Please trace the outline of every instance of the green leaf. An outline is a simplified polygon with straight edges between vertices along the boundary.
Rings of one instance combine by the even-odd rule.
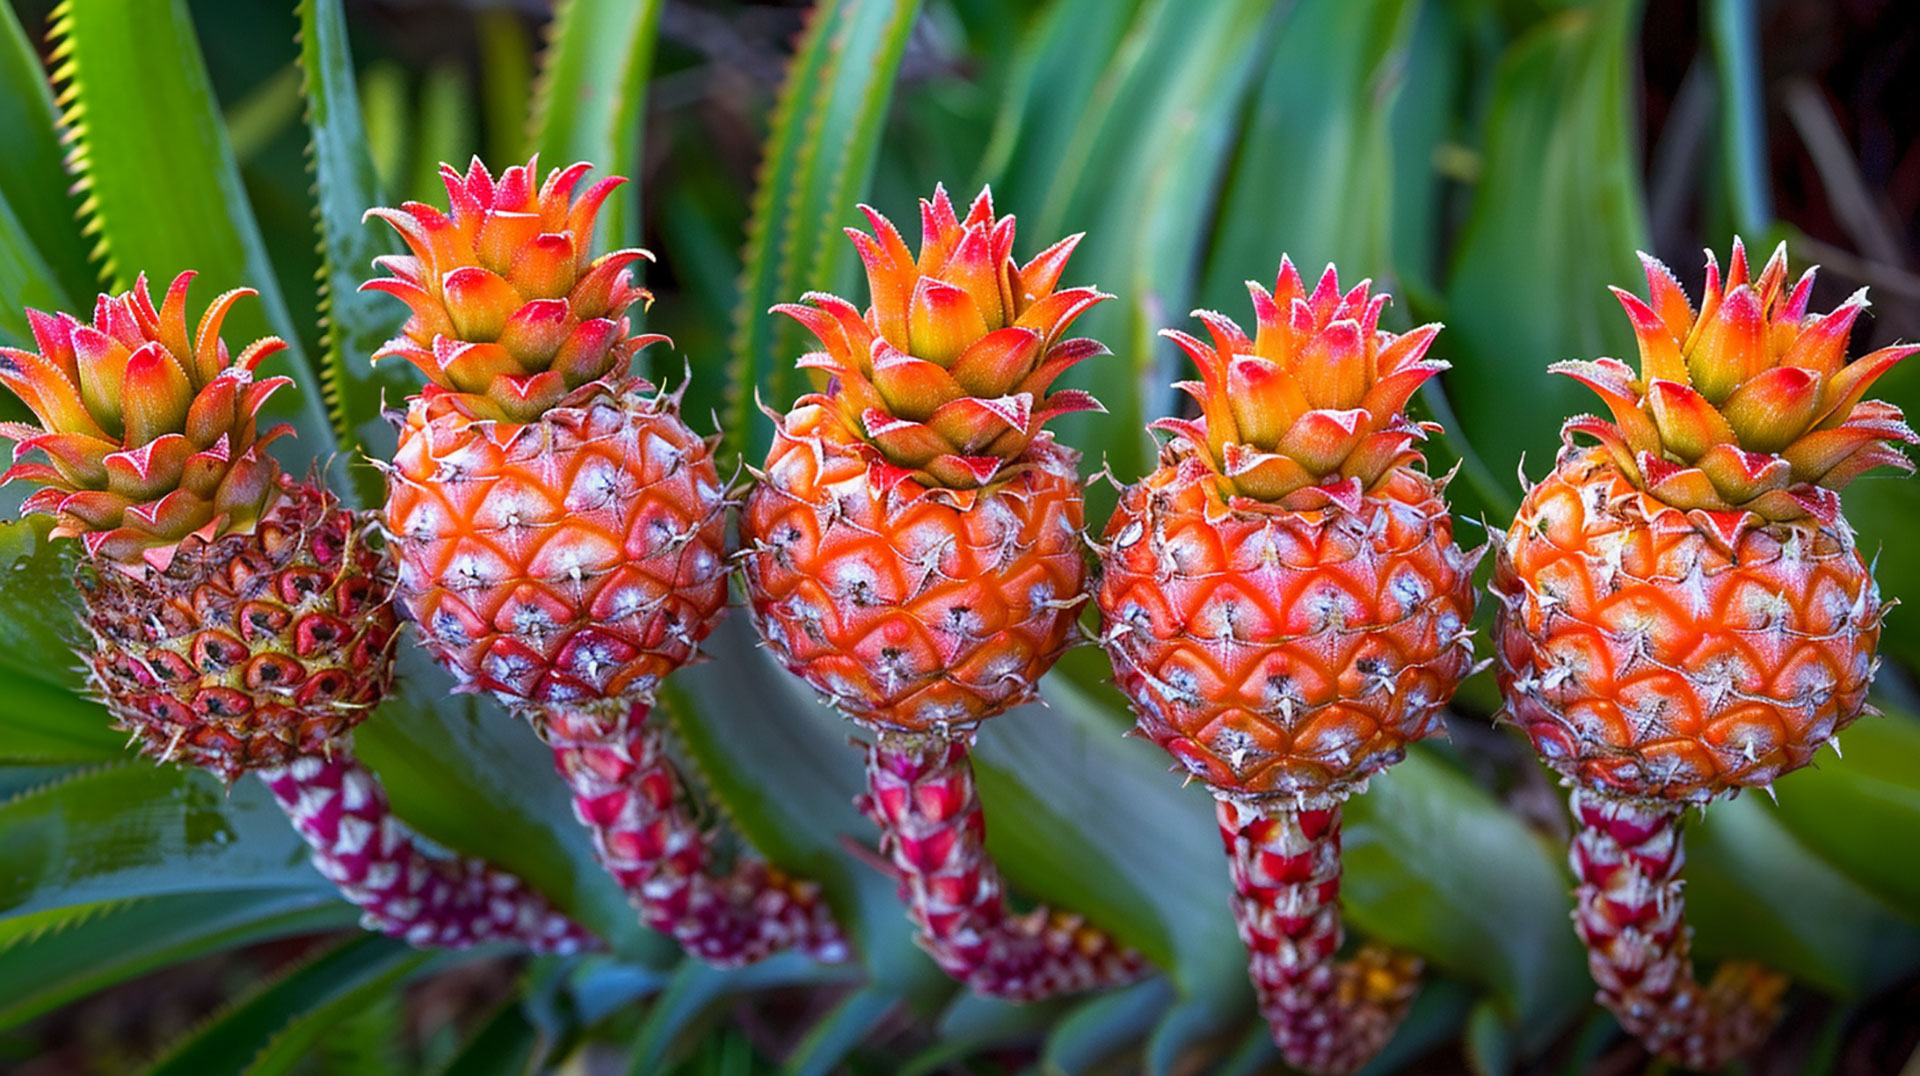
[[[1107,992],[1079,1002],[1071,1013],[1056,1023],[1048,1034],[1041,1061],[1048,1071],[1064,1074],[1086,1072],[1124,1047],[1142,1040],[1174,999],[1165,979],[1155,978],[1132,986]]]
[[[840,287],[843,269],[853,265],[852,250],[840,233],[841,225],[854,222],[854,204],[864,196],[872,171],[896,71],[919,9],[918,0],[822,0],[814,7],[779,96],[753,202],[732,349],[732,364],[724,388],[722,456],[759,461],[771,445],[771,428],[754,410],[756,392],[770,406],[782,409],[799,396],[804,379],[793,364],[804,350],[804,332],[787,318],[767,313],[772,304],[798,300],[805,291]],[[697,366],[687,399],[688,414],[705,414],[718,398],[717,372]]]
[[[661,1071],[671,1050],[718,1002],[748,991],[831,981],[838,975],[797,954],[788,953],[742,968],[718,969],[696,960],[684,961],[666,988],[654,1002],[632,1048],[630,1071],[635,1076],[646,1076]]]
[[[226,334],[235,350],[256,337],[275,333],[289,343],[283,362],[305,391],[277,394],[266,413],[292,421],[301,438],[296,452],[304,459],[326,459],[334,444],[318,390],[320,382],[299,346],[301,336],[288,311],[243,187],[183,0],[130,3],[107,0],[64,0],[54,16],[56,78],[66,85],[60,96],[76,139],[72,159],[79,172],[88,234],[98,237],[97,251],[117,289],[129,287],[138,272],[161,288],[180,270],[198,270],[196,292],[203,302],[229,288],[248,286],[258,289],[260,299],[235,306]]]
[[[1046,243],[1065,231],[1086,231],[1065,281],[1093,284],[1117,296],[1077,322],[1074,331],[1106,342],[1115,356],[1083,363],[1065,376],[1074,388],[1095,389],[1110,413],[1068,415],[1053,425],[1060,440],[1081,450],[1096,468],[1102,461],[1124,482],[1149,471],[1157,450],[1146,430],[1147,421],[1176,411],[1177,349],[1156,337],[1160,328],[1177,323],[1195,302],[1209,218],[1247,99],[1280,14],[1268,0],[1227,0],[1198,9],[1177,0],[1155,0],[1140,12],[1093,94],[1103,105],[1083,113],[1053,172],[1045,201],[1025,218],[1029,243]],[[1102,520],[1113,510],[1115,492],[1098,483],[1088,491],[1087,518]]]
[[[1709,808],[1704,819],[1690,818],[1685,832],[1687,913],[1702,958],[1733,957],[1756,959],[1832,994],[1858,998],[1907,975],[1920,959],[1920,927],[1900,919],[1869,892],[1829,866],[1783,824],[1779,812],[1763,797],[1747,796]],[[1782,796],[1791,796],[1801,774],[1780,782]]]
[[[82,680],[74,650],[83,631],[76,620],[77,604],[65,581],[72,577],[72,542],[48,539],[49,523],[39,518],[29,523],[0,523],[0,679],[7,689],[0,692],[0,763],[90,762],[125,758],[124,735],[113,731],[104,707],[81,696]]]
[[[8,132],[6,168],[0,170],[0,202],[9,206],[19,229],[27,241],[12,258],[23,259],[29,250],[51,275],[53,305],[64,310],[92,297],[98,279],[75,218],[79,202],[69,192],[71,178],[64,167],[60,125],[45,70],[12,5],[0,9],[0,131]],[[17,306],[42,300],[30,293],[18,295],[10,289],[0,291],[7,298],[0,319],[18,318]],[[0,333],[12,333],[10,320],[0,320]]]
[[[605,174],[629,176],[629,186],[607,202],[601,214],[603,242],[614,248],[640,246],[639,131],[645,116],[646,92],[662,3],[658,0],[567,0],[556,6],[550,26],[550,37],[534,92],[532,123],[534,149],[553,167],[577,161],[593,161]]]
[[[1556,360],[1633,354],[1632,333],[1607,284],[1630,286],[1640,273],[1632,252],[1647,248],[1635,137],[1637,118],[1632,93],[1639,6],[1637,0],[1600,0],[1542,21],[1512,46],[1501,62],[1486,123],[1484,165],[1449,285],[1445,356],[1455,360],[1444,381],[1464,433],[1495,475],[1511,475],[1524,452],[1537,470],[1551,463],[1560,419],[1593,407],[1592,393],[1567,378],[1546,373]]]
[[[489,8],[479,11],[475,26],[479,52],[478,81],[487,137],[487,153],[499,169],[524,159],[533,81],[533,46],[520,15],[509,8]]]
[[[329,891],[328,883],[308,864],[307,850],[263,785],[246,780],[226,791],[212,777],[140,760],[104,766],[27,792],[0,806],[0,833],[6,833],[5,872],[0,874],[0,912],[17,915],[74,905],[161,895],[278,888]]]
[[[0,296],[6,296],[0,305],[0,344],[37,350],[31,336],[24,309],[31,308],[50,312],[74,309],[76,305],[69,298],[6,198],[4,189],[0,189]],[[30,417],[25,408],[9,394],[5,402],[8,417],[26,419]]]
[[[454,693],[451,679],[415,645],[401,648],[396,670],[402,686],[355,734],[358,756],[382,777],[397,815],[421,833],[450,848],[511,870],[632,959],[653,964],[678,951],[671,941],[640,926],[633,910],[594,858],[588,833],[574,818],[565,785],[555,776],[551,753],[531,728],[490,701]]]
[[[405,306],[388,295],[358,291],[376,256],[405,253],[392,230],[379,222],[363,223],[365,211],[386,202],[363,123],[340,0],[300,0],[301,90],[305,97],[311,166],[316,185],[315,221],[323,259],[320,299],[325,330],[322,359],[324,391],[334,431],[345,446],[379,459],[390,459],[397,440],[391,426],[380,416],[384,407],[395,405],[417,389],[411,366],[395,360],[374,366],[371,354],[396,332],[406,316]],[[371,467],[355,466],[348,468],[361,504],[380,504],[384,497],[383,480]]]
[[[1407,0],[1367,0],[1355,3],[1295,5],[1262,63],[1266,71],[1255,94],[1219,212],[1219,226],[1201,297],[1203,305],[1241,317],[1249,302],[1242,281],[1256,279],[1270,286],[1282,251],[1291,255],[1302,274],[1314,278],[1329,261],[1340,266],[1347,281],[1370,276],[1390,288],[1393,271],[1390,242],[1396,164],[1419,168],[1423,161],[1397,159],[1390,129],[1420,4]],[[1410,221],[1406,225],[1417,232],[1425,221]]]
[[[353,927],[359,911],[317,888],[175,894],[136,901],[66,907],[0,920],[0,1028],[13,1028],[83,997],[144,974],[205,955],[273,939]]]
[[[528,1019],[520,1003],[516,999],[502,1005],[439,1071],[444,1076],[522,1076],[539,1071],[538,1064],[543,1048],[539,1032]]]
[[[1920,849],[1920,721],[1907,714],[1893,713],[1884,718],[1864,717],[1840,737],[1845,758],[1820,756],[1818,765],[1794,775],[1779,784],[1780,805],[1773,816],[1815,855],[1876,896],[1909,921],[1920,924],[1920,865],[1910,856],[1888,854],[1889,849]]]
[[[263,1076],[292,1072],[309,1048],[335,1024],[368,1005],[385,1001],[398,985],[436,959],[444,964],[471,957],[418,952],[388,938],[365,935],[347,941],[276,979],[175,1043],[149,1071],[147,1076],[198,1076],[205,1073],[226,1072]]]
[[[1706,35],[1711,45],[1721,100],[1721,169],[1731,200],[1735,226],[1743,233],[1758,239],[1774,221],[1766,129],[1767,103],[1762,81],[1757,5],[1753,0],[1710,0],[1706,5]]]
[[[465,75],[461,68],[443,63],[428,70],[423,80],[411,159],[412,175],[406,188],[408,197],[433,204],[443,204],[448,195],[438,169],[442,163],[460,164],[472,156],[477,146]]]
[[[812,1025],[787,1060],[782,1070],[785,1076],[823,1076],[840,1071],[848,1056],[868,1039],[877,1026],[901,1004],[901,998],[879,986],[868,986],[845,996],[822,1018]]]
[[[847,856],[846,836],[870,845],[874,826],[854,809],[853,798],[865,788],[861,755],[848,745],[850,727],[764,652],[743,616],[724,620],[702,648],[712,660],[677,672],[666,684],[658,712],[670,717],[701,779],[747,840],[771,861],[796,874],[819,882],[854,940],[858,957],[872,979],[899,994],[918,995],[947,983],[914,944],[891,882],[878,870]]]
[[[1589,999],[1591,991],[1582,954],[1568,922],[1571,905],[1562,849],[1549,845],[1430,748],[1418,747],[1402,762],[1375,779],[1366,794],[1352,798],[1345,807],[1343,899],[1348,920],[1365,933],[1425,956],[1434,967],[1491,991],[1513,1024],[1546,1038]]]

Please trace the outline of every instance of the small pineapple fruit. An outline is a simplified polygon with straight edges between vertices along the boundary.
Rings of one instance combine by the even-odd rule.
[[[711,874],[708,835],[681,805],[682,785],[648,715],[660,680],[690,659],[726,605],[725,518],[727,504],[708,443],[678,417],[678,396],[659,392],[629,369],[638,350],[665,337],[633,334],[627,310],[651,297],[631,281],[631,265],[649,255],[637,248],[593,254],[594,217],[621,178],[603,178],[574,198],[589,163],[552,171],[538,187],[537,162],[507,168],[496,180],[477,159],[465,175],[443,165],[451,213],[418,203],[369,211],[398,230],[412,254],[378,259],[391,275],[363,285],[401,298],[413,315],[377,356],[404,356],[429,378],[402,421],[384,514],[399,560],[398,595],[435,657],[470,691],[487,691],[531,720],[550,745],[602,861],[649,923],[713,964],[742,964],[793,946],[835,960],[845,945],[818,893],[749,855],[725,878]]]
[[[1737,239],[1724,278],[1710,252],[1698,314],[1666,266],[1645,255],[1649,299],[1614,288],[1634,325],[1641,370],[1610,358],[1554,365],[1599,393],[1614,421],[1584,415],[1566,422],[1556,470],[1530,489],[1499,547],[1495,571],[1497,670],[1508,716],[1526,732],[1543,758],[1572,787],[1579,928],[1601,999],[1649,1048],[1693,1068],[1718,1069],[1765,1038],[1786,980],[1745,962],[1728,962],[1707,987],[1693,977],[1683,914],[1680,826],[1683,810],[1771,783],[1800,766],[1864,711],[1885,607],[1840,509],[1839,489],[1877,465],[1913,469],[1893,443],[1916,441],[1896,406],[1862,398],[1875,379],[1917,348],[1894,346],[1846,363],[1849,331],[1866,302],[1862,293],[1825,316],[1807,313],[1813,271],[1790,283],[1783,244],[1753,281]]]
[[[983,994],[1022,1000],[1125,981],[1139,974],[1140,959],[1076,917],[1041,908],[1014,915],[984,846],[984,824],[968,753],[979,723],[1035,696],[1037,682],[1077,637],[1075,617],[1084,598],[1083,503],[1076,456],[1041,429],[1054,415],[1099,407],[1084,391],[1047,389],[1066,368],[1106,350],[1093,340],[1062,338],[1077,316],[1105,297],[1090,287],[1055,289],[1077,236],[1051,246],[1022,267],[1013,260],[1014,218],[996,218],[986,190],[961,221],[943,189],[922,204],[923,240],[917,261],[889,220],[862,206],[875,233],[848,230],[866,266],[873,304],[865,314],[840,297],[816,293],[774,309],[797,319],[821,340],[799,365],[825,373],[825,387],[776,421],[776,442],[742,513],[742,563],[756,623],[773,654],[856,722],[875,730],[863,807],[878,824],[922,945],[947,972]]]
[[[98,299],[92,322],[28,311],[38,353],[0,347],[0,380],[29,406],[42,426],[6,423],[0,434],[15,441],[15,465],[0,478],[41,483],[24,510],[54,517],[53,536],[79,538],[84,553],[76,573],[91,643],[83,655],[93,689],[116,721],[151,758],[196,764],[229,782],[250,771],[266,782],[315,852],[314,864],[366,912],[366,926],[424,945],[459,947],[492,940],[517,940],[545,950],[578,948],[588,937],[515,879],[476,862],[431,860],[398,827],[374,778],[352,759],[347,738],[388,691],[395,627],[389,570],[367,540],[369,526],[317,485],[291,480],[263,449],[288,428],[258,429],[260,407],[290,379],[253,377],[259,362],[285,346],[278,338],[260,339],[233,357],[220,337],[222,321],[246,288],[217,297],[190,337],[185,306],[192,273],[182,273],[156,309],[143,276],[129,293]]]
[[[1259,328],[1252,339],[1224,315],[1199,310],[1213,345],[1177,331],[1164,332],[1196,361],[1202,380],[1178,385],[1200,402],[1201,418],[1155,423],[1172,434],[1155,471],[1125,491],[1105,532],[1098,600],[1104,645],[1145,734],[1212,790],[1237,892],[1234,907],[1260,1005],[1289,1064],[1314,1073],[1350,1073],[1388,1041],[1419,986],[1420,961],[1369,946],[1353,962],[1333,962],[1343,936],[1338,905],[1340,804],[1379,771],[1403,758],[1407,744],[1441,731],[1440,710],[1471,668],[1472,569],[1477,559],[1456,545],[1441,481],[1426,475],[1417,445],[1432,428],[1403,413],[1412,392],[1446,365],[1425,357],[1438,325],[1395,336],[1376,327],[1388,296],[1370,296],[1367,281],[1343,293],[1330,265],[1310,295],[1291,262],[1283,259],[1274,291],[1249,282]]]

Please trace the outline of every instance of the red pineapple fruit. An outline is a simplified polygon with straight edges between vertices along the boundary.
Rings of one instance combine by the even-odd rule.
[[[391,275],[365,284],[406,301],[413,316],[378,356],[404,356],[429,379],[402,420],[385,515],[399,562],[398,595],[433,654],[470,691],[487,691],[530,720],[549,744],[602,862],[648,922],[712,964],[741,965],[790,947],[838,960],[846,945],[816,889],[747,854],[725,875],[710,865],[712,840],[682,805],[686,793],[649,715],[660,680],[691,658],[726,606],[725,517],[727,505],[708,442],[693,433],[677,414],[678,399],[631,373],[635,353],[664,337],[633,334],[627,310],[651,297],[631,281],[631,265],[649,255],[638,249],[593,253],[595,215],[621,179],[609,176],[573,196],[590,164],[551,171],[540,185],[536,162],[507,168],[496,180],[477,159],[465,175],[443,165],[451,213],[418,203],[369,212],[398,230],[412,253],[378,260]]]
[[[3,478],[41,484],[24,508],[54,517],[53,536],[79,538],[83,551],[76,575],[91,643],[82,653],[92,689],[145,755],[199,766],[230,782],[248,771],[261,777],[314,851],[314,864],[365,912],[364,924],[417,945],[456,948],[488,941],[516,941],[544,951],[571,951],[593,940],[518,879],[479,862],[428,857],[390,813],[379,783],[351,757],[350,732],[383,698],[390,682],[395,619],[390,602],[391,572],[368,540],[370,522],[345,509],[323,487],[290,479],[263,449],[288,428],[258,429],[258,412],[288,378],[254,379],[256,366],[285,345],[270,336],[231,356],[219,333],[226,314],[247,288],[218,296],[189,335],[185,302],[192,273],[182,273],[156,309],[143,276],[129,293],[99,297],[92,322],[27,311],[38,353],[0,347],[0,381],[24,401],[42,425],[0,425],[0,434],[15,441],[15,464]]]
[[[962,221],[942,189],[922,204],[923,240],[917,261],[889,220],[862,206],[875,233],[848,230],[866,266],[873,305],[864,313],[838,296],[816,293],[775,309],[803,323],[822,343],[799,364],[825,373],[828,386],[776,419],[776,442],[743,511],[741,559],[756,623],[774,655],[856,722],[874,730],[864,808],[876,822],[921,944],[949,974],[985,994],[1022,1001],[1127,981],[1140,974],[1140,957],[1076,916],[1041,907],[1015,915],[984,846],[985,825],[968,754],[979,723],[1034,697],[1038,681],[1076,636],[1075,615],[1084,598],[1083,511],[1076,456],[1041,429],[1050,417],[1099,406],[1083,391],[1047,389],[1065,368],[1106,350],[1092,340],[1064,338],[1070,323],[1104,296],[1090,288],[1055,288],[1077,237],[1061,241],[1022,266],[1013,260],[1014,219],[996,218],[985,190]]]
[[[1431,427],[1408,420],[1403,407],[1416,389],[1446,365],[1424,358],[1438,325],[1395,336],[1376,327],[1387,298],[1360,284],[1343,293],[1332,265],[1309,294],[1290,261],[1283,260],[1273,292],[1249,282],[1259,327],[1252,338],[1224,315],[1199,310],[1213,343],[1166,331],[1197,363],[1202,380],[1179,385],[1201,403],[1201,418],[1155,423],[1172,434],[1155,471],[1125,491],[1106,531],[1098,604],[1118,686],[1134,703],[1140,730],[1212,789],[1237,894],[1234,906],[1260,1005],[1289,1064],[1314,1073],[1349,1073],[1369,1061],[1391,1037],[1417,990],[1420,961],[1369,945],[1352,961],[1334,961],[1343,937],[1339,909],[1341,802],[1405,754],[1406,744],[1441,731],[1440,711],[1471,667],[1472,568],[1477,559],[1456,545],[1441,482],[1426,475],[1417,447]]]

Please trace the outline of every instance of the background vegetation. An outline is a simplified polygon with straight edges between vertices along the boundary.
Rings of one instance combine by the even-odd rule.
[[[1178,352],[1153,334],[1199,305],[1242,311],[1241,280],[1270,276],[1283,250],[1311,270],[1330,259],[1393,290],[1396,326],[1445,321],[1435,352],[1455,367],[1421,404],[1451,431],[1432,451],[1464,519],[1500,522],[1550,461],[1560,416],[1592,405],[1549,361],[1633,351],[1608,283],[1635,285],[1637,248],[1659,254],[1697,286],[1701,245],[1788,243],[1797,263],[1823,262],[1819,309],[1870,283],[1878,304],[1855,349],[1920,335],[1920,124],[1913,72],[1920,34],[1899,0],[1589,0],[822,0],[815,8],[646,0],[450,4],[393,0],[73,0],[50,39],[46,0],[13,0],[0,22],[0,343],[23,342],[22,307],[82,310],[101,286],[199,268],[207,291],[252,284],[266,300],[235,311],[233,333],[281,332],[303,391],[274,401],[300,430],[290,460],[324,462],[339,485],[374,503],[379,478],[357,460],[392,444],[379,410],[415,387],[409,368],[369,369],[365,357],[396,325],[399,304],[352,290],[393,238],[359,220],[366,205],[437,194],[437,162],[591,159],[637,178],[607,216],[612,238],[653,248],[658,374],[691,373],[688,414],[754,461],[771,435],[753,396],[782,406],[803,389],[797,330],[760,312],[813,287],[855,292],[857,260],[839,232],[862,199],[899,218],[939,180],[962,196],[989,181],[1031,251],[1069,230],[1089,233],[1069,275],[1117,294],[1081,324],[1116,353],[1079,371],[1112,412],[1061,421],[1062,436],[1125,482],[1151,464],[1144,421],[1174,409]],[[1148,953],[1165,973],[1127,990],[1021,1008],[962,995],[915,950],[887,882],[847,846],[873,838],[849,802],[861,779],[845,726],[763,658],[737,615],[713,639],[711,664],[677,675],[667,705],[706,800],[776,861],[822,880],[859,941],[859,960],[834,969],[785,958],[736,972],[712,971],[641,929],[599,869],[533,734],[490,703],[448,698],[440,672],[409,654],[402,689],[359,733],[401,816],[444,845],[516,869],[616,944],[614,955],[571,959],[422,953],[358,931],[263,791],[132,760],[71,672],[63,556],[29,526],[5,525],[0,544],[0,1062],[23,1072],[516,1072],[563,1063],[593,1071],[1258,1073],[1278,1066],[1252,1005],[1206,793],[1169,776],[1157,750],[1132,739],[1098,651],[1078,650],[1045,685],[1047,705],[992,722],[978,750],[995,852],[1021,892],[1084,910]],[[1377,1071],[1622,1072],[1646,1062],[1595,1006],[1569,922],[1562,800],[1517,733],[1492,728],[1493,686],[1483,675],[1458,700],[1450,742],[1421,748],[1349,809],[1348,916],[1359,929],[1426,955],[1436,975]],[[1920,909],[1920,619],[1902,609],[1889,620],[1880,705],[1821,766],[1781,783],[1779,805],[1750,797],[1717,807],[1692,831],[1688,894],[1700,954],[1754,956],[1795,975],[1792,1012],[1756,1072],[1898,1072],[1920,1038]],[[1890,594],[1920,600],[1920,483],[1873,477],[1848,492],[1849,510]],[[1920,409],[1920,367],[1883,380],[1887,398]],[[1096,485],[1088,517],[1104,520],[1113,492]]]

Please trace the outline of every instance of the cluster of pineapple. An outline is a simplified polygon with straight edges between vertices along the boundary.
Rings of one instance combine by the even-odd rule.
[[[1419,960],[1372,944],[1340,960],[1340,803],[1441,727],[1443,707],[1473,667],[1474,567],[1420,446],[1438,427],[1408,417],[1407,403],[1446,363],[1427,357],[1439,325],[1397,334],[1378,327],[1387,297],[1326,272],[1310,287],[1285,259],[1272,289],[1250,283],[1255,331],[1200,310],[1210,341],[1165,331],[1199,368],[1196,418],[1165,420],[1159,468],[1122,492],[1090,584],[1079,461],[1043,425],[1099,403],[1056,379],[1106,348],[1067,332],[1105,294],[1059,284],[1077,236],[1018,263],[1013,225],[983,192],[962,217],[942,190],[924,202],[918,254],[879,213],[850,235],[868,271],[869,308],[823,293],[775,308],[812,331],[820,389],[775,418],[774,447],[738,507],[738,552],[728,554],[729,507],[712,450],[631,364],[657,337],[632,332],[634,250],[594,253],[594,218],[618,178],[574,192],[591,168],[486,170],[444,170],[450,205],[373,209],[411,248],[366,285],[404,300],[412,317],[380,354],[407,358],[428,380],[405,409],[382,517],[364,517],[274,464],[256,416],[284,379],[254,379],[272,339],[229,356],[218,326],[239,292],[218,298],[189,339],[183,275],[156,310],[144,286],[100,301],[92,321],[30,313],[39,353],[0,348],[0,377],[43,423],[2,427],[21,459],[6,476],[43,484],[26,505],[80,539],[93,688],[149,755],[265,777],[330,875],[380,928],[427,946],[507,939],[554,951],[595,942],[510,874],[417,850],[347,746],[388,686],[400,609],[440,664],[529,719],[550,746],[603,862],[648,923],[713,963],[743,963],[789,948],[839,960],[847,944],[817,888],[749,855],[719,870],[648,713],[661,680],[690,659],[725,607],[734,563],[771,653],[871,733],[866,809],[925,949],[975,991],[1021,1000],[1124,982],[1143,972],[1141,957],[1074,913],[1011,909],[986,849],[968,753],[980,723],[1030,699],[1095,600],[1103,645],[1144,733],[1214,792],[1258,1001],[1290,1063],[1315,1072],[1352,1072],[1386,1043],[1418,988]],[[1737,242],[1724,276],[1711,259],[1697,312],[1663,265],[1648,259],[1649,299],[1619,291],[1640,342],[1640,370],[1610,359],[1557,366],[1597,390],[1612,416],[1570,419],[1560,460],[1494,542],[1495,662],[1508,713],[1574,790],[1578,923],[1603,1000],[1657,1051],[1710,1068],[1764,1036],[1785,981],[1764,969],[1732,963],[1707,986],[1693,978],[1679,892],[1681,811],[1795,770],[1865,708],[1883,606],[1839,509],[1838,489],[1916,439],[1895,408],[1863,395],[1909,346],[1845,361],[1860,297],[1825,315],[1807,313],[1812,272],[1790,283],[1782,250],[1754,276]]]

